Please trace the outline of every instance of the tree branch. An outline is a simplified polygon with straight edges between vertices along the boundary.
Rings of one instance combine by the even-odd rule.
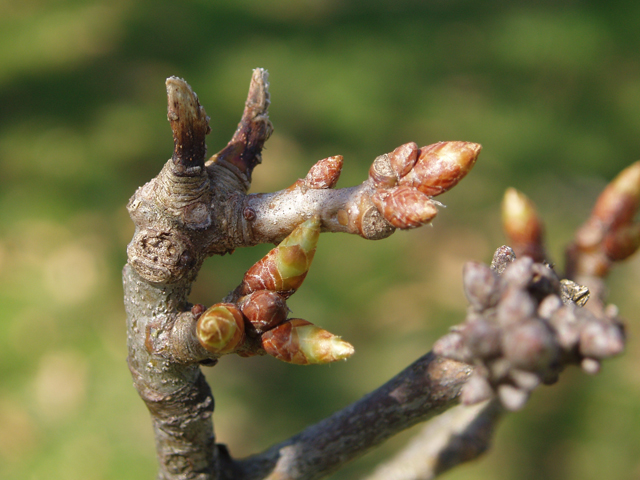
[[[239,480],[277,479],[282,480],[310,480],[320,478],[336,470],[346,463],[366,452],[395,434],[437,414],[454,404],[461,388],[473,369],[469,366],[428,353],[381,387],[351,405],[303,431],[290,439],[272,447],[262,453],[234,463],[232,467],[227,467],[233,475],[220,478]]]

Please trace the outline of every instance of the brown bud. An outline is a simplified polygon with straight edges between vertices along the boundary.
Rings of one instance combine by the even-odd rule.
[[[244,320],[241,312],[234,304],[226,303],[219,303],[209,308],[200,316],[196,325],[196,334],[201,345],[210,352],[216,354],[221,354],[228,353],[236,349],[244,341]]]
[[[545,258],[545,254],[543,244],[543,223],[537,212],[534,203],[524,195],[513,188],[509,188],[505,193],[502,204],[502,217],[503,227],[506,234],[518,257],[523,256],[528,256],[532,258],[537,262],[542,262]]]
[[[305,278],[314,256],[320,232],[320,218],[316,216],[297,226],[277,247],[273,249],[247,271],[238,290],[239,295],[245,295],[258,290],[268,290],[280,292],[283,296],[288,297],[299,288]]]
[[[318,327],[307,321],[300,319],[292,319],[269,331],[262,335],[262,345],[267,353],[285,362],[302,365],[315,364],[323,364],[345,359],[351,356],[354,352],[353,346],[329,332]]]
[[[371,198],[376,207],[382,214],[387,221],[397,228],[403,229],[414,228],[428,223],[437,215],[437,209],[433,201],[426,195],[412,188],[404,186],[388,190],[382,190],[373,194]]]
[[[477,262],[468,262],[464,265],[463,272],[463,286],[465,295],[473,307],[480,311],[495,306],[500,297],[500,279],[490,267],[484,264]]]
[[[282,296],[275,292],[267,290],[259,290],[244,297],[239,301],[239,305],[243,313],[252,326],[256,333],[261,333],[270,329],[285,321],[288,313],[288,308],[285,301]]]
[[[343,157],[339,155],[322,159],[312,166],[304,180],[305,185],[309,188],[314,189],[326,189],[335,187],[339,178],[343,164]]]
[[[593,209],[592,216],[600,220],[603,225],[613,228],[632,221],[640,201],[640,162],[636,162],[622,171],[618,175],[605,189],[599,197]]]
[[[451,189],[471,170],[481,150],[481,145],[475,143],[454,141],[455,142],[441,142],[421,148],[418,159],[413,169],[399,180],[399,185],[405,185],[419,190],[429,196],[437,196]]]
[[[390,166],[398,177],[396,178],[401,178],[410,172],[413,168],[418,158],[419,149],[415,142],[411,142],[398,147],[388,154]]]
[[[614,261],[620,261],[627,258],[637,251],[640,246],[640,224],[633,224],[626,226],[621,226],[607,235],[603,241],[603,249],[608,258]]]

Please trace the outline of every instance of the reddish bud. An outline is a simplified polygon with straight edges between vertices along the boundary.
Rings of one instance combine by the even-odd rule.
[[[636,162],[619,173],[615,179],[611,181],[599,197],[593,209],[592,216],[597,218],[605,225],[610,226],[610,228],[632,221],[640,201],[640,162]]]
[[[632,224],[628,226],[622,226],[613,231],[604,238],[602,247],[608,258],[614,261],[620,261],[627,258],[637,251],[640,246],[640,224]]]
[[[351,356],[354,352],[353,346],[336,336],[302,319],[292,319],[262,335],[262,345],[267,353],[285,362],[302,365],[315,364],[323,364],[345,359]]]
[[[399,179],[400,178],[408,174],[413,168],[418,158],[419,149],[415,142],[411,142],[398,147],[388,154],[389,163],[392,169]]]
[[[234,304],[224,303],[219,303],[209,308],[200,316],[196,325],[196,334],[199,341],[202,346],[211,353],[220,354],[228,353],[236,349],[244,341],[244,320],[241,312]]]
[[[239,295],[245,295],[258,290],[268,290],[280,292],[287,297],[300,287],[312,262],[320,232],[320,219],[316,216],[304,222],[294,229],[277,247],[273,249],[247,271],[239,288]]]
[[[312,166],[304,180],[305,185],[309,188],[314,189],[325,189],[332,188],[336,185],[340,175],[343,164],[343,157],[339,155],[335,156],[332,156],[319,161],[313,166]]]
[[[242,312],[258,334],[270,329],[285,321],[289,310],[284,299],[278,293],[267,290],[259,290],[248,295],[242,298],[239,303]]]
[[[421,148],[417,162],[412,170],[399,180],[399,184],[413,187],[430,196],[437,196],[451,189],[471,170],[476,161],[481,149],[481,145],[475,143],[455,141],[456,142],[441,142]]]
[[[433,201],[426,195],[410,187],[405,186],[387,190],[381,190],[372,195],[371,199],[384,218],[396,228],[405,229],[418,227],[430,222],[437,215],[437,209]]]

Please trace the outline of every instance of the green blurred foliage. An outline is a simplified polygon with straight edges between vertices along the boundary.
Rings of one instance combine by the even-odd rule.
[[[219,441],[227,443],[234,455],[246,455],[281,440],[365,394],[429,349],[433,341],[464,316],[461,269],[465,260],[489,260],[493,249],[502,243],[498,205],[506,187],[515,186],[536,201],[548,225],[550,251],[561,265],[563,247],[607,180],[640,156],[640,4],[631,1],[595,2],[311,0],[166,1],[0,0],[0,436],[0,477],[4,479],[135,480],[155,477],[154,443],[147,412],[132,387],[127,366],[120,272],[133,229],[124,208],[131,193],[157,173],[172,151],[163,80],[170,75],[182,76],[194,87],[211,118],[210,153],[224,146],[239,119],[252,68],[265,67],[270,71],[274,133],[255,176],[254,191],[270,191],[288,186],[317,160],[337,153],[346,157],[341,187],[362,182],[372,158],[408,141],[466,140],[482,143],[485,148],[471,176],[440,200],[448,204],[430,228],[397,234],[379,243],[335,234],[322,236],[315,262],[302,290],[291,299],[293,312],[345,337],[355,345],[357,354],[345,364],[307,368],[282,364],[272,359],[226,357],[208,373],[217,400],[215,423]],[[628,479],[640,476],[640,390],[638,330],[640,263],[637,258],[618,268],[611,279],[612,299],[629,320],[630,342],[626,356],[609,362],[593,380],[575,369],[567,371],[558,386],[538,390],[523,413],[508,417],[499,430],[493,450],[483,459],[445,475],[449,479]],[[269,248],[263,246],[208,260],[193,290],[192,301],[211,305],[236,285],[245,269]],[[409,431],[331,477],[337,479],[358,478],[408,438]]]

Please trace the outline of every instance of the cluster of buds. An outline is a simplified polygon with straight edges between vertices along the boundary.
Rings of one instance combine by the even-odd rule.
[[[438,203],[431,198],[451,189],[471,170],[481,150],[481,145],[468,142],[455,141],[453,142],[441,142],[420,148],[413,142],[401,146],[389,153],[377,157],[370,168],[369,177],[377,191],[372,195],[372,201],[388,222],[397,228],[403,229],[414,228],[431,222],[436,215]]]
[[[535,262],[529,257],[516,258],[510,247],[502,247],[496,251],[491,267],[480,263],[470,262],[465,265],[463,276],[464,290],[470,304],[465,322],[440,339],[434,347],[434,353],[459,361],[474,365],[475,371],[463,388],[461,398],[464,404],[473,404],[497,395],[506,409],[515,410],[522,408],[536,386],[555,382],[562,369],[568,364],[579,364],[587,373],[597,373],[601,360],[621,353],[624,347],[624,331],[615,307],[608,307],[600,318],[581,306],[586,300],[585,289],[570,281],[561,281],[550,265]]]
[[[575,241],[569,248],[567,252],[567,274],[574,276],[585,275],[599,277],[604,277],[610,269],[613,262],[624,260],[634,253],[640,246],[640,223],[633,221],[640,204],[640,162],[636,162],[621,172],[605,189],[599,197],[589,218],[576,234]]]
[[[291,234],[247,271],[241,283],[230,296],[231,303],[220,303],[209,308],[200,316],[196,325],[196,335],[201,345],[212,354],[219,355],[234,352],[247,356],[258,353],[250,347],[257,340],[264,352],[286,362],[305,365],[327,363],[348,358],[354,351],[351,345],[333,334],[301,319],[287,319],[289,311],[286,301],[300,286],[307,274],[314,256],[320,232],[320,221],[317,216],[304,222],[294,229]],[[249,347],[241,350],[249,338]]]

